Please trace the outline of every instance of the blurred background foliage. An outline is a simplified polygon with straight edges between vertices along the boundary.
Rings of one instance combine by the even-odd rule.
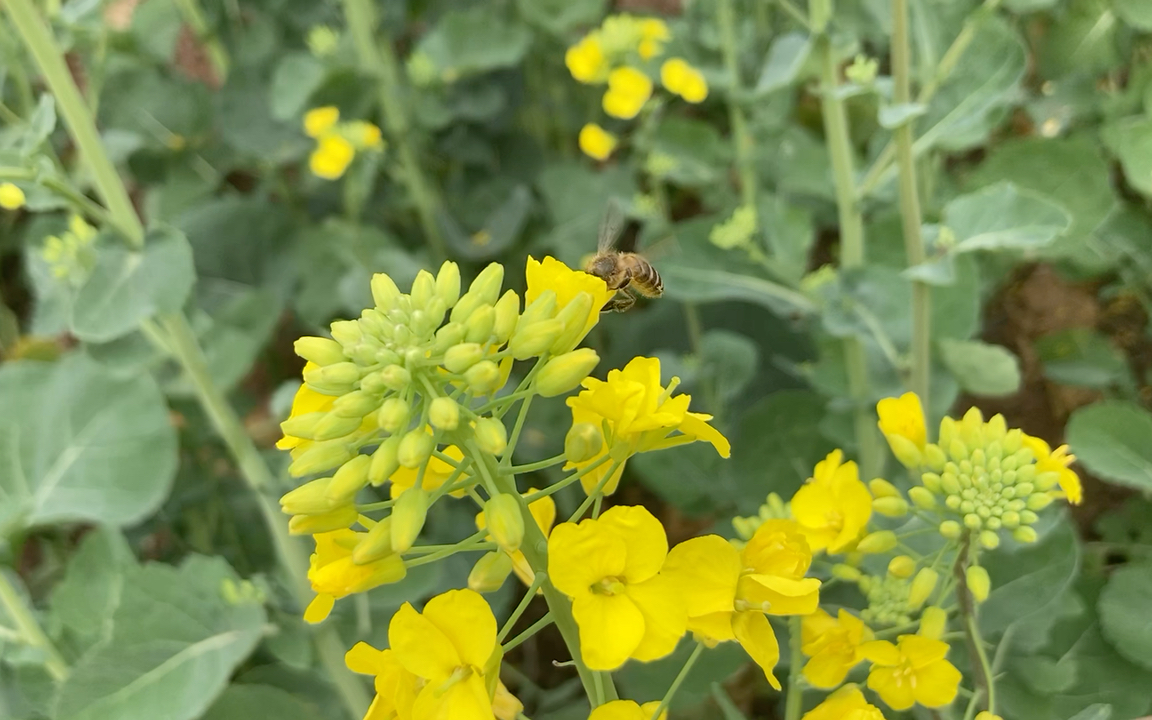
[[[590,338],[607,370],[638,354],[655,355],[734,442],[729,462],[696,445],[634,458],[617,500],[653,507],[675,541],[709,529],[731,536],[730,517],[755,513],[769,491],[788,497],[833,446],[858,451],[852,412],[901,391],[908,375],[911,279],[933,286],[931,416],[976,405],[1077,454],[1087,500],[1030,547],[1009,547],[989,561],[994,590],[981,615],[985,636],[999,639],[1003,715],[1011,720],[1135,717],[1152,712],[1152,561],[1152,335],[1152,4],[1144,0],[920,0],[911,3],[914,103],[893,103],[888,53],[891,20],[888,0],[840,1],[827,36],[810,36],[803,2],[746,0],[391,0],[375,5],[377,17],[349,23],[340,4],[307,0],[48,0],[39,3],[149,234],[143,251],[123,250],[110,228],[75,223],[66,187],[90,192],[92,180],[13,24],[0,22],[0,176],[25,192],[25,208],[0,214],[0,536],[9,596],[0,619],[0,717],[105,720],[277,717],[295,720],[344,716],[348,694],[317,668],[326,650],[382,639],[398,603],[464,584],[468,560],[426,566],[334,613],[335,636],[316,644],[277,561],[263,509],[287,488],[287,480],[251,490],[196,398],[196,383],[149,336],[151,317],[184,309],[214,377],[275,472],[286,463],[272,448],[300,377],[290,341],[368,306],[369,275],[386,271],[402,286],[447,255],[473,275],[490,260],[505,261],[514,288],[526,256],[553,255],[574,266],[593,250],[605,205],[618,201],[631,217],[624,244],[651,247],[668,295],[603,320]],[[663,17],[672,31],[668,50],[702,70],[712,92],[702,104],[672,103],[640,129],[603,118],[597,90],[571,79],[564,52],[612,11]],[[866,264],[838,271],[838,207],[819,94],[819,43],[829,43],[847,116],[866,240]],[[724,647],[686,681],[673,708],[675,717],[773,717],[778,701],[736,648]],[[506,678],[535,720],[585,717],[572,672],[552,667],[559,639],[545,632],[519,648]],[[384,128],[385,151],[360,154],[337,182],[309,174],[304,112],[327,104]],[[913,121],[928,261],[906,268],[892,159],[891,129]],[[558,454],[570,418],[560,402],[534,406],[517,463]],[[631,698],[661,697],[689,646],[666,661],[625,667],[618,682]],[[601,122],[626,138],[602,164],[582,155],[575,139],[584,123]],[[430,542],[454,542],[471,512],[439,504],[426,529]],[[850,396],[843,339],[857,338],[867,357],[867,396]],[[32,607],[51,644],[31,641],[16,607]],[[498,615],[507,613],[520,591],[510,583],[490,599]],[[365,60],[376,22],[389,57]],[[891,462],[868,470],[900,484],[904,470]]]

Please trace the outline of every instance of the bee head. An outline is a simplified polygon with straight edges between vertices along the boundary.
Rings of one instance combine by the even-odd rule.
[[[614,256],[607,254],[598,254],[589,261],[586,270],[589,274],[605,279],[610,278],[616,269],[616,262]]]

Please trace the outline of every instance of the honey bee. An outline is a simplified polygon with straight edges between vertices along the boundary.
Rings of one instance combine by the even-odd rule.
[[[634,252],[625,252],[614,249],[614,245],[623,227],[623,216],[616,204],[612,203],[608,208],[600,226],[597,253],[586,263],[585,272],[604,280],[608,288],[617,292],[605,305],[602,312],[624,312],[635,304],[637,294],[650,298],[661,297],[664,289],[662,278],[657,270],[642,256]]]

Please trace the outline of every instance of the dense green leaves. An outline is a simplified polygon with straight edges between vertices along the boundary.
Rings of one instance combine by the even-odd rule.
[[[1080,560],[1079,544],[1071,525],[1062,521],[1037,545],[1004,548],[983,558],[981,562],[988,570],[992,583],[992,590],[987,600],[981,605],[980,624],[984,633],[999,634],[1013,624],[1044,614],[1052,616],[1061,594],[1072,582],[1079,568]]]
[[[235,684],[227,688],[224,692],[201,717],[205,720],[247,720],[258,717],[276,718],[278,720],[321,720],[328,716],[319,709],[299,699],[282,689],[266,685]]]
[[[1082,408],[1073,413],[1068,424],[1067,439],[1072,451],[1089,471],[1108,481],[1146,491],[1152,488],[1152,414],[1134,404],[1121,401],[1106,401]]]
[[[451,83],[463,77],[515,64],[522,58],[531,41],[531,34],[525,27],[507,22],[492,8],[478,5],[466,10],[452,10],[444,15],[433,30],[422,38],[415,50],[416,57],[424,56],[433,64],[440,80]]]
[[[1071,216],[1059,205],[1036,193],[1018,188],[1010,183],[999,183],[950,201],[944,211],[944,222],[956,236],[956,253],[980,250],[1025,250],[1038,248],[1051,242],[1071,225]]]
[[[1138,564],[1124,567],[1112,574],[1099,599],[1098,607],[1101,623],[1101,630],[1107,640],[1127,659],[1147,669],[1152,670],[1152,619],[1147,611],[1149,599],[1152,595],[1152,565]]]
[[[942,362],[956,378],[962,388],[974,394],[984,396],[999,396],[1012,394],[1018,389],[1021,379],[1019,360],[1005,348],[976,341],[941,340],[940,347]]]

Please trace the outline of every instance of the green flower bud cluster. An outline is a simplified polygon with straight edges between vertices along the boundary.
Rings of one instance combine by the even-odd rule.
[[[749,540],[764,522],[771,519],[787,519],[791,517],[789,507],[776,492],[768,494],[765,503],[760,506],[757,515],[733,518],[733,527],[739,538],[745,541]]]
[[[992,549],[1000,544],[1000,530],[1008,530],[1019,542],[1033,542],[1037,536],[1033,525],[1038,519],[1037,513],[1052,502],[1053,496],[1049,491],[1057,485],[1059,477],[1057,472],[1038,472],[1034,452],[1024,445],[1022,430],[1008,430],[1002,416],[998,415],[985,422],[979,410],[973,408],[959,421],[947,417],[941,422],[939,443],[925,446],[924,458],[929,471],[922,474],[922,486],[911,489],[908,498],[920,509],[937,512],[946,517],[938,529],[945,538],[957,539],[966,531],[972,532],[983,548]]]
[[[868,607],[861,612],[861,618],[872,627],[886,627],[902,625],[909,623],[915,610],[909,602],[911,583],[908,579],[889,574],[884,576],[861,575],[856,582],[868,601]]]

